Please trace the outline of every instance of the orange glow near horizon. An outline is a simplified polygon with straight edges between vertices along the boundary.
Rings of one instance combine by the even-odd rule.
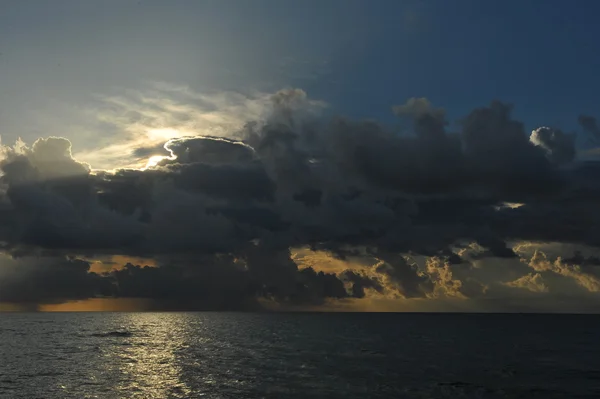
[[[305,311],[330,312],[450,312],[479,310],[474,308],[470,308],[466,302],[461,300],[442,300],[412,299],[366,298],[360,299],[349,298],[345,299],[330,299],[318,306],[295,306],[279,303],[265,299],[258,299],[264,311],[279,312],[301,312]],[[27,305],[4,303],[0,303],[0,312],[146,312],[194,310],[194,308],[184,309],[166,306],[150,299],[138,298],[91,298],[87,299],[56,304]]]
[[[83,300],[66,302],[59,304],[46,304],[38,306],[38,310],[44,312],[103,312],[101,311],[112,312],[144,311],[150,309],[150,301],[145,299],[137,298],[91,298]]]
[[[91,262],[90,271],[98,274],[110,272],[114,270],[119,270],[123,269],[126,264],[130,263],[134,265],[144,266],[157,267],[156,261],[154,259],[150,258],[139,257],[123,255],[114,255],[105,260],[88,260]]]

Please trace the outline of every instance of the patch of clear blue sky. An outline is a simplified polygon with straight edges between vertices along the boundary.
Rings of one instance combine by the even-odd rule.
[[[429,0],[425,1],[379,0],[65,0],[0,0],[0,133],[6,137],[41,133],[27,130],[31,113],[55,103],[84,104],[96,93],[109,93],[116,87],[136,89],[153,80],[188,85],[197,90],[218,89],[245,90],[253,88],[272,90],[286,86],[302,87],[310,96],[330,102],[337,113],[394,122],[389,107],[413,96],[422,96],[447,109],[452,120],[494,99],[515,103],[515,115],[526,122],[528,129],[545,123],[574,130],[579,112],[600,116],[600,24],[600,0]]]

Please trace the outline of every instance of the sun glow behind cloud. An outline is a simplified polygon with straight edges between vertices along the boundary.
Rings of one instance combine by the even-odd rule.
[[[147,310],[157,306],[257,309],[254,296],[239,298],[238,292],[253,292],[255,276],[270,290],[255,292],[260,300],[333,310],[369,305],[378,309],[407,310],[433,300],[435,310],[522,309],[519,301],[565,293],[582,300],[600,292],[600,281],[580,257],[559,259],[538,248],[532,254],[520,254],[515,243],[504,242],[504,235],[524,240],[548,239],[548,235],[508,230],[499,224],[500,238],[484,226],[445,228],[456,222],[443,214],[478,208],[471,216],[490,216],[468,190],[461,194],[466,206],[441,203],[451,209],[441,214],[429,206],[430,198],[413,204],[390,197],[390,188],[399,196],[411,189],[424,196],[433,188],[449,188],[423,185],[423,174],[397,175],[398,169],[414,170],[423,159],[435,159],[430,155],[446,152],[474,165],[483,165],[512,181],[529,177],[506,169],[502,159],[472,157],[486,149],[490,140],[502,140],[504,130],[488,114],[475,110],[465,130],[464,145],[477,151],[463,152],[450,141],[417,146],[429,132],[416,132],[417,137],[400,139],[377,124],[347,123],[321,129],[301,118],[312,103],[301,89],[288,89],[267,96],[271,105],[262,102],[264,97],[232,95],[222,104],[229,114],[203,96],[159,90],[149,94],[127,92],[95,115],[111,127],[90,154],[99,162],[75,155],[97,167],[107,165],[116,171],[90,173],[81,193],[96,192],[95,196],[76,197],[78,206],[68,207],[73,191],[64,192],[50,184],[40,185],[40,192],[19,191],[23,177],[28,182],[87,175],[88,167],[72,157],[70,141],[61,137],[41,138],[30,146],[23,144],[5,148],[7,181],[13,192],[15,210],[30,214],[32,203],[50,222],[47,236],[75,232],[67,237],[88,254],[129,253],[131,260],[101,258],[89,259],[67,247],[66,257],[7,257],[5,268],[8,276],[0,292],[7,300],[45,304],[71,300],[72,307],[103,309],[114,304],[98,299],[113,295],[121,298],[176,298],[160,305],[150,301]],[[537,230],[560,230],[551,225],[539,227],[523,202],[539,188],[534,183],[533,190],[519,196],[501,187],[486,194],[499,215],[507,218],[528,217]],[[523,136],[520,155],[537,167],[547,157],[564,142],[545,140],[546,146],[533,145]],[[425,111],[439,122],[444,115],[423,99],[412,99],[395,109],[400,116],[409,113],[418,119]],[[453,169],[449,176],[457,187],[482,188],[460,169]],[[448,162],[434,162],[425,171],[426,182],[438,182],[437,176],[448,169]],[[483,118],[495,135],[472,132]],[[487,111],[504,119],[505,106],[495,103]],[[59,295],[45,281],[67,281]],[[192,304],[188,300],[205,291],[215,294]],[[365,158],[372,165],[384,164],[385,170],[364,168]],[[38,283],[29,293],[18,285],[31,286],[27,279]],[[506,306],[492,303],[497,297],[509,300]],[[353,195],[357,181],[365,192]],[[33,237],[51,249],[56,244]],[[75,283],[63,279],[60,273],[72,275]],[[27,221],[15,220],[25,229],[31,228]],[[156,265],[148,264],[143,257],[156,258]],[[370,148],[366,158],[357,148]],[[495,213],[486,223],[494,223],[499,216]],[[47,197],[52,200],[53,208],[45,207]],[[118,170],[127,165],[141,170]],[[90,287],[83,293],[74,288]],[[406,165],[395,159],[409,159]]]
[[[165,159],[169,159],[169,157],[165,156],[155,155],[157,156],[151,156],[148,160],[147,165],[146,163],[145,169],[151,168],[157,166],[161,161]]]
[[[162,128],[158,129],[150,129],[147,133],[147,138],[153,142],[159,141],[160,142],[165,142],[171,139],[186,136],[192,135],[194,133],[188,132],[183,133],[177,129],[167,128]]]
[[[89,135],[98,141],[85,150],[81,150],[74,154],[76,158],[88,163],[96,169],[134,168],[139,169],[152,166],[158,162],[158,158],[148,159],[161,154],[150,154],[140,157],[132,163],[132,156],[136,149],[154,146],[158,148],[170,139],[194,136],[210,136],[236,138],[236,133],[249,121],[262,121],[271,108],[270,93],[252,92],[244,94],[232,92],[197,93],[187,87],[154,82],[147,90],[137,91],[129,90],[116,95],[97,95],[98,105],[87,110],[86,114],[90,121],[88,129],[94,129],[94,125],[100,123],[103,129]],[[314,101],[316,106],[321,107],[323,103]]]

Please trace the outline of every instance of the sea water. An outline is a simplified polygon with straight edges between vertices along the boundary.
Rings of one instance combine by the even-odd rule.
[[[497,398],[600,398],[600,317],[587,315],[551,315],[324,313],[189,313],[0,313],[0,398],[145,398]]]

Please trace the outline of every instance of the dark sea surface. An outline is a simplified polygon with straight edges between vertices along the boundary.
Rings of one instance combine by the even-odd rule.
[[[389,314],[259,314],[224,313],[0,313],[0,398],[310,398],[600,398],[600,317],[579,315]]]

